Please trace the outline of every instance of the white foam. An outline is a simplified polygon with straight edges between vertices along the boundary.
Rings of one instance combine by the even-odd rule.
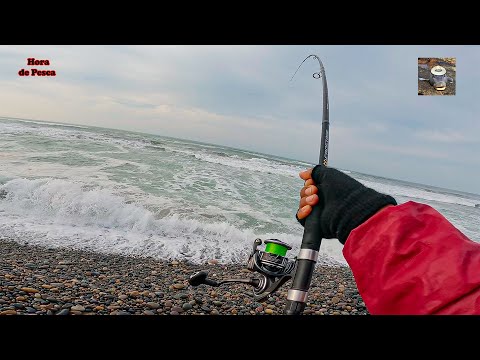
[[[241,229],[224,222],[205,223],[194,219],[182,218],[177,215],[160,218],[139,204],[128,204],[125,199],[105,189],[92,188],[88,189],[84,185],[57,179],[14,179],[1,186],[0,190],[6,191],[6,198],[0,201],[0,227],[2,234],[28,243],[54,247],[66,246],[109,253],[116,253],[164,258],[180,258],[199,263],[215,257],[224,263],[245,262],[254,239],[259,236],[249,229]],[[336,247],[332,244],[322,246],[322,261],[331,264],[344,264],[340,244]],[[299,251],[301,234],[264,233],[261,238],[278,238],[293,245],[292,255]]]
[[[195,157],[200,160],[212,163],[219,164],[240,169],[245,169],[250,171],[274,174],[293,177],[298,177],[298,173],[302,170],[301,167],[282,164],[276,161],[255,157],[247,159],[240,158],[236,155],[226,157],[205,153],[192,153]]]
[[[401,196],[410,199],[415,199],[435,201],[443,203],[463,205],[466,206],[474,207],[478,200],[464,198],[450,194],[444,194],[436,192],[432,192],[423,190],[413,187],[389,184],[385,184],[361,179],[357,180],[363,183],[363,184],[380,192],[388,194],[394,197],[397,196]]]
[[[148,142],[138,140],[124,139],[116,137],[103,133],[98,133],[84,130],[44,127],[33,127],[26,124],[10,123],[6,123],[0,122],[0,134],[5,135],[13,135],[17,136],[21,135],[42,136],[46,137],[52,140],[72,141],[79,141],[103,143],[115,146],[118,149],[124,152],[131,148],[138,149],[144,149],[148,144]]]
[[[161,147],[168,151],[192,156],[202,161],[258,172],[282,175],[293,177],[298,177],[298,173],[305,169],[301,166],[289,165],[273,160],[258,157],[246,158],[242,158],[236,155],[228,156],[220,156],[198,149],[192,151],[176,147],[177,143],[181,145],[188,144],[180,141],[162,139],[166,142]],[[157,146],[154,144],[150,144],[148,141],[125,139],[114,137],[108,135],[84,131],[79,132],[72,129],[36,128],[15,124],[0,123],[0,134],[19,135],[23,135],[27,134],[37,136],[44,136],[53,139],[64,140],[68,141],[73,140],[81,140],[87,142],[98,142],[113,145],[125,152],[131,149],[142,149],[148,146]],[[208,147],[201,144],[198,147]],[[33,121],[23,121],[27,123]],[[189,143],[190,147],[193,144]]]
[[[24,216],[45,217],[59,223],[93,225],[110,228],[121,228],[125,230],[135,230],[146,231],[153,220],[153,215],[148,211],[140,207],[130,204],[126,204],[123,198],[111,194],[108,190],[100,189],[85,190],[83,185],[59,179],[37,179],[33,180],[23,179],[14,179],[1,186],[0,189],[6,191],[7,195],[4,201],[0,202],[0,208],[11,214]]]
[[[232,155],[226,154],[218,155],[208,150],[204,150],[199,147],[208,148],[208,146],[201,144],[193,149],[189,149],[184,147],[180,148],[175,145],[177,144],[186,145],[190,147],[197,144],[187,143],[182,143],[178,141],[170,141],[168,142],[162,143],[162,148],[169,152],[187,155],[188,157],[192,157],[205,162],[222,165],[239,169],[243,169],[255,172],[260,172],[266,174],[275,174],[293,177],[298,177],[298,173],[305,169],[301,166],[289,165],[274,159],[269,159],[261,157],[257,154],[251,152],[233,149],[227,151],[236,151],[240,153],[255,155],[254,157],[242,157],[234,154]],[[221,150],[221,147],[213,147],[218,150]]]

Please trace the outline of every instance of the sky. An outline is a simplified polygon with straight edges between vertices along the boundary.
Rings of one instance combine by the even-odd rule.
[[[329,95],[330,125],[329,166],[385,177],[480,194],[480,86],[480,46],[376,45],[372,46],[354,45],[209,45],[127,45],[70,45],[28,46],[0,45],[0,116],[42,120],[136,131],[223,145],[314,163],[318,163],[322,114],[322,81],[311,76],[319,70],[318,62],[311,58],[304,63],[292,81],[292,76],[302,61],[310,54],[318,55],[325,67]],[[417,96],[417,61],[418,57],[455,57],[457,61],[456,96]],[[22,69],[55,70],[56,77],[20,77],[17,72]],[[41,60],[49,59],[49,66],[27,66],[27,57]]]

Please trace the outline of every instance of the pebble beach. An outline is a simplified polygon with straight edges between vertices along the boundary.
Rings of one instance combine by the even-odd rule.
[[[0,315],[193,315],[282,315],[290,282],[263,302],[253,300],[251,287],[241,284],[220,286],[215,288],[204,285],[193,287],[188,284],[189,277],[201,270],[206,270],[214,280],[229,277],[242,278],[250,276],[251,272],[245,269],[242,265],[222,264],[213,259],[200,265],[176,260],[168,261],[150,258],[105,254],[65,248],[48,248],[22,244],[0,237]],[[311,284],[307,306],[303,315],[368,315],[367,308],[359,295],[350,268],[317,265]]]

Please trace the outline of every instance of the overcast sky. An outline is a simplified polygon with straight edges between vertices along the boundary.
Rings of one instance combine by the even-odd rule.
[[[4,46],[0,47],[0,116],[6,116],[125,129],[236,147],[311,162],[318,162],[322,111],[322,82],[311,77],[319,69],[317,60],[308,59],[290,83],[290,79],[306,55],[315,54],[322,58],[326,71],[330,102],[330,135],[329,166],[480,194],[480,67],[480,46],[362,46],[358,45],[344,46],[244,46],[236,45],[197,46]],[[457,57],[457,96],[417,96],[417,57]],[[56,71],[57,77],[19,77],[18,70],[35,68]],[[50,66],[26,66],[29,57],[50,60]]]

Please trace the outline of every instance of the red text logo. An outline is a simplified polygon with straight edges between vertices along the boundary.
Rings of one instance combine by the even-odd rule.
[[[19,76],[36,76],[40,77],[47,76],[56,76],[56,74],[55,70],[47,69],[48,70],[38,69],[34,68],[30,70],[25,70],[23,67],[18,73]],[[40,60],[33,58],[28,58],[27,61],[27,65],[30,66],[48,66],[50,65],[50,61],[48,59]]]

